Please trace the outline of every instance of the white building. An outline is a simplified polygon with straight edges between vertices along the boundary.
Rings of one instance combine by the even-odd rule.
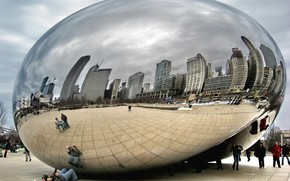
[[[206,75],[206,61],[202,55],[198,53],[195,57],[188,59],[187,64],[187,65],[186,86],[184,92],[186,94],[196,93],[200,93],[202,90]]]
[[[112,69],[99,69],[99,67],[100,66],[96,65],[92,67],[91,67],[88,72],[86,76],[82,85],[81,92],[82,93],[85,95],[85,99],[92,101],[96,101],[99,98],[103,99],[105,90],[107,86],[108,83],[108,79]]]

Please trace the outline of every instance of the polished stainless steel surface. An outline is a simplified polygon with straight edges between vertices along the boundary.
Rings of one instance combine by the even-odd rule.
[[[172,164],[200,153],[226,140],[231,139],[247,147],[259,139],[274,121],[278,113],[284,97],[286,80],[285,64],[279,49],[271,37],[262,26],[245,14],[227,5],[213,1],[189,0],[119,1],[110,0],[95,4],[71,15],[54,26],[39,39],[27,54],[19,71],[14,90],[13,101],[15,124],[23,142],[40,160],[56,168],[68,167],[66,145],[77,145],[82,151],[81,160],[87,168],[76,171],[85,173],[108,173],[133,171]],[[66,114],[71,128],[61,131],[55,127],[55,117],[61,118],[61,113]],[[268,115],[266,121],[261,120]]]

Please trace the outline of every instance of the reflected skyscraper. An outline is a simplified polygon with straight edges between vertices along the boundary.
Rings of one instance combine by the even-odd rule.
[[[212,76],[212,68],[211,63],[208,63],[206,70],[207,70],[206,73],[207,71],[206,78],[211,78]]]
[[[233,48],[232,51],[233,52],[229,61],[227,62],[229,63],[228,68],[228,75],[232,75],[231,90],[239,90],[244,89],[248,75],[248,68],[247,63],[243,56],[242,51],[237,48]]]
[[[283,81],[283,75],[282,77],[284,70],[283,64],[282,64],[278,66],[276,70],[277,70],[276,73],[276,77],[275,75],[276,81],[276,86],[275,84],[274,94],[282,93],[280,92],[283,90],[283,86],[281,82]]]
[[[78,61],[77,61],[68,74],[63,84],[60,95],[60,100],[64,100],[64,101],[68,100],[68,99],[73,97],[73,93],[75,84],[80,74],[84,67],[88,62],[90,60],[90,56],[89,55],[81,57]]]
[[[202,55],[198,53],[195,57],[188,59],[187,63],[187,67],[186,86],[184,92],[186,94],[195,93],[199,93],[201,92],[203,87],[206,74],[206,61]]]
[[[217,74],[217,76],[222,76],[223,75],[222,70],[222,66],[217,66],[219,67],[215,67],[215,71]]]
[[[261,43],[260,48],[261,49],[265,62],[266,66],[271,67],[269,68],[273,69],[278,66],[277,65],[277,64],[275,56],[272,50],[268,47],[262,44]]]
[[[43,91],[42,93],[44,93],[42,94],[49,97],[49,101],[52,101],[53,99],[54,93],[53,93],[55,85],[54,83],[48,83],[48,84],[44,86]]]
[[[168,78],[171,73],[171,61],[165,60],[163,60],[159,63],[157,63],[156,68],[155,77],[154,86],[154,90],[160,90],[165,89],[166,85],[165,79],[166,80]]]
[[[266,91],[267,91],[267,90],[270,86],[272,82],[273,76],[273,71],[274,73],[273,69],[267,66],[264,68],[264,78],[262,84],[263,89]]]
[[[142,88],[144,77],[145,74],[141,72],[138,72],[133,75],[129,77],[128,82],[128,93],[127,91],[128,95],[127,98],[130,99],[132,99],[136,97],[136,93],[137,94],[141,93],[142,89]]]
[[[43,92],[43,90],[49,78],[47,75],[43,80],[43,81],[40,87],[40,91]]]
[[[249,50],[249,54],[248,67],[249,70],[248,77],[246,85],[246,88],[260,88],[261,85],[263,80],[264,70],[264,65],[262,57],[260,53],[246,37],[242,36],[241,37],[242,41],[243,41]]]
[[[264,69],[264,77],[262,87],[265,90],[267,90],[271,92],[274,88],[276,83],[273,83],[277,81],[275,80],[271,80],[276,78],[276,73],[275,69],[277,68],[277,64],[275,56],[272,50],[268,47],[262,44],[261,43],[260,48],[261,49],[265,62],[266,66]],[[271,90],[268,89],[271,87],[272,87]],[[267,93],[268,95],[268,92],[264,92]],[[275,85],[270,85],[273,84]]]
[[[177,75],[176,73],[174,84],[174,89],[178,90],[177,93],[178,94],[183,94],[186,84],[186,73],[182,74],[178,73]]]
[[[85,97],[85,99],[91,101],[95,102],[98,99],[103,99],[105,90],[107,86],[108,82],[108,79],[112,69],[99,69],[99,65],[97,63],[95,66],[91,67],[87,73],[83,83],[82,85],[81,92]]]
[[[143,92],[149,92],[150,90],[150,83],[145,83],[143,86]]]
[[[115,79],[110,85],[109,89],[111,93],[111,97],[110,98],[112,104],[112,101],[116,100],[118,95],[120,83],[121,81],[121,79]]]

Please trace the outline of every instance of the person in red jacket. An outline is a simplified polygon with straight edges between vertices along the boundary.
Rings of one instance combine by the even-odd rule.
[[[275,167],[277,161],[277,164],[280,169],[281,168],[280,163],[280,159],[279,161],[281,153],[281,148],[279,144],[278,143],[277,141],[273,147],[272,146],[271,152],[273,155],[273,167]]]

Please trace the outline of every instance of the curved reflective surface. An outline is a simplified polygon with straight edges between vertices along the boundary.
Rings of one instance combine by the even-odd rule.
[[[271,37],[259,24],[243,13],[229,6],[212,1],[171,0],[165,2],[161,0],[147,1],[112,0],[95,4],[68,17],[54,26],[38,40],[28,53],[19,72],[15,85],[13,98],[15,124],[23,142],[40,160],[56,168],[68,167],[66,146],[77,145],[82,152],[81,161],[86,165],[86,169],[77,169],[77,172],[94,173],[126,172],[162,166],[174,163],[195,155],[217,145],[225,140],[237,138],[236,142],[246,138],[247,142],[239,143],[247,147],[259,139],[273,122],[283,101],[286,75],[283,58],[277,46]],[[67,116],[70,127],[62,131],[55,126],[55,117],[61,119],[61,112]],[[260,120],[267,115],[272,115],[266,122]]]

